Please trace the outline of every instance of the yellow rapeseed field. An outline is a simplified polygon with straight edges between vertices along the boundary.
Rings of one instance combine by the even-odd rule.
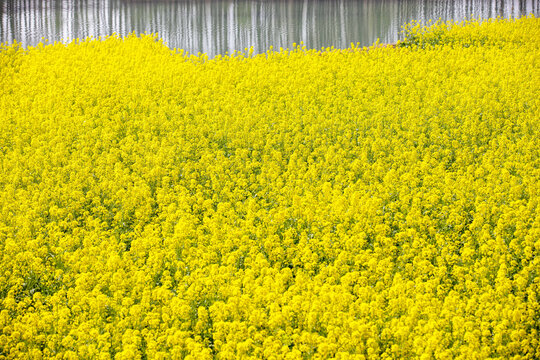
[[[540,359],[540,19],[531,16],[518,19],[441,23],[426,27],[413,23],[404,28],[406,39],[394,47],[375,45],[369,48],[308,50],[301,45],[257,55],[248,51],[210,59],[170,49],[153,34],[48,44],[25,49],[18,44],[2,45],[0,52],[0,359],[440,359]]]

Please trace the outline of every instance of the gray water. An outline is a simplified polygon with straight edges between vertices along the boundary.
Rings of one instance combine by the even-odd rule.
[[[44,39],[67,42],[75,38],[97,37],[116,33],[122,36],[131,33],[158,33],[171,48],[180,48],[192,53],[207,53],[209,57],[253,46],[256,53],[266,52],[270,46],[287,48],[302,41],[308,48],[334,47],[338,48],[349,47],[351,43],[369,46],[379,38],[382,43],[393,43],[399,39],[401,26],[412,20],[426,21],[430,19],[461,20],[473,17],[489,18],[494,17],[517,17],[530,14],[540,15],[540,0],[402,0],[182,0],[0,0],[0,43],[18,41],[25,46],[34,46]]]

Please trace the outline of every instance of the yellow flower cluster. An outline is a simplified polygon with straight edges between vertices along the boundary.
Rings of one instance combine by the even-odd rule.
[[[395,47],[308,50],[302,46],[256,55],[250,53],[226,55],[211,60],[169,49],[153,35],[118,37],[50,44],[24,49],[17,44],[1,46],[0,64],[0,359],[237,359],[379,359],[402,358],[437,359],[540,359],[540,83],[539,79],[540,21],[532,16],[517,19],[405,28],[407,39]]]

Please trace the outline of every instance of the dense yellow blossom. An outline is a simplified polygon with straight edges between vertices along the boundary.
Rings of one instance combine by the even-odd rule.
[[[308,50],[301,46],[257,55],[248,52],[210,59],[169,49],[153,35],[118,37],[41,45],[27,50],[16,44],[2,46],[0,60],[0,359],[168,359],[255,358],[278,359],[366,359],[370,358],[469,359],[540,359],[539,327],[540,237],[540,22],[534,16],[519,19],[404,27],[406,39],[395,47]]]

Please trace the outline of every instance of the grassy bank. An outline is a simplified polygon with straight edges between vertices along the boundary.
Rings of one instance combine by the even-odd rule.
[[[531,359],[540,357],[539,331],[540,231],[540,91],[539,72],[540,22],[533,18],[429,27],[407,26],[405,40],[393,48],[312,51],[301,48],[258,55],[223,56],[211,61],[170,50],[152,36],[104,39],[23,49],[17,45],[3,46],[0,57],[0,358],[230,359],[239,358],[293,359],[312,358]]]

